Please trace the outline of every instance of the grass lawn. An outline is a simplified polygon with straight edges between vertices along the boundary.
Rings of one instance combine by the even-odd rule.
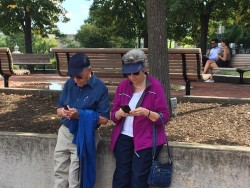
[[[217,72],[213,74],[226,75],[232,75],[239,76],[239,73],[235,71],[231,70],[222,70],[218,71],[215,71]],[[246,71],[244,74],[244,77],[250,77],[250,71]]]

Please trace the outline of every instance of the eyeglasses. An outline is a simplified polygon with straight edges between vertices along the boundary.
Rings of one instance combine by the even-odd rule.
[[[216,42],[211,42],[212,45],[216,44],[214,43]]]
[[[133,73],[129,73],[125,74],[126,76],[135,75],[136,75],[136,76],[140,74],[140,71]]]

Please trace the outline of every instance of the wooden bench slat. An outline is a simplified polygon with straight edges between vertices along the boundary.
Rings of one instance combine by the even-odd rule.
[[[121,74],[122,62],[122,58],[123,54],[127,53],[132,48],[52,48],[51,52],[55,53],[56,58],[57,62],[57,67],[59,75],[63,76],[67,76],[68,62],[70,58],[76,53],[81,52],[86,54],[90,59],[93,72],[102,79],[111,79],[115,78],[118,80],[123,79],[123,75]],[[169,73],[170,78],[179,79],[184,79],[186,82],[186,94],[189,93],[190,95],[190,81],[196,81],[201,79],[201,48],[180,48],[178,49],[168,49]],[[148,48],[142,48],[142,49],[148,57]]]
[[[12,54],[13,62],[13,64],[18,65],[48,65],[52,64],[50,62],[50,58],[49,54]]]

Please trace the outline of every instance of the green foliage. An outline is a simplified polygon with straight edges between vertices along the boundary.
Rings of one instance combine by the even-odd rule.
[[[0,47],[6,47],[7,46],[6,41],[6,36],[4,36],[1,32],[0,34]]]
[[[44,54],[49,53],[50,48],[57,47],[57,42],[55,38],[51,37],[50,38],[46,37],[43,38],[42,36],[34,34],[32,38],[33,38],[33,53],[39,53]],[[23,34],[21,33],[17,33],[19,34],[7,36],[3,35],[1,36],[0,34],[0,42],[1,40],[3,44],[0,43],[0,47],[6,47],[10,48],[11,51],[14,51],[14,48],[17,44],[19,48],[19,50],[21,53],[25,53],[25,47],[24,43]]]
[[[246,33],[249,33],[250,7],[249,0],[196,0],[192,1],[188,0],[167,0],[167,29],[168,39],[173,40],[179,43],[194,44],[202,48],[204,52],[208,44],[207,38],[211,39],[215,37],[220,38],[218,31],[220,25],[226,26],[225,32],[227,33],[232,32],[227,29],[237,26],[238,30],[230,34],[223,34],[223,37],[229,37],[229,42],[240,41],[249,41]],[[239,30],[239,26],[241,30],[239,36]],[[236,34],[238,31],[238,35]]]
[[[61,37],[59,38],[60,42],[64,47],[69,48],[76,48],[80,47],[80,45],[76,40],[75,42],[75,37],[71,38],[66,36]]]
[[[147,35],[147,27],[146,12],[146,8],[145,1],[137,0],[138,1],[133,0],[129,1],[113,0],[97,0],[93,2],[93,3],[90,9],[90,19],[86,22],[94,24],[99,28],[104,29],[111,33],[115,36],[119,36],[123,38],[128,39],[145,38]]]
[[[232,43],[241,44],[243,44],[244,48],[250,48],[250,27],[245,27],[241,25],[233,25],[226,27],[226,31],[224,35],[224,39],[225,38]]]
[[[6,36],[6,46],[4,46],[10,48],[11,51],[14,51],[14,48],[17,44],[19,47],[19,51],[23,53],[25,53],[25,46],[24,41],[23,34],[19,32],[20,33],[12,34],[8,35],[10,36]]]
[[[114,36],[104,28],[101,29],[94,25],[88,24],[82,25],[75,37],[76,41],[77,41],[80,43],[80,47],[93,48],[106,48],[117,47],[115,48],[122,47],[133,47],[135,43],[133,40],[126,40],[121,37],[118,37]]]
[[[42,36],[38,35],[33,35],[33,43],[32,41],[33,49],[33,53],[49,53],[50,49],[50,48],[57,47],[57,43],[56,39],[52,37],[50,38],[43,38]]]
[[[244,28],[249,27],[250,13],[249,0],[192,0],[194,1],[186,0],[166,0],[167,10],[167,36],[169,40],[173,40],[180,44],[187,44],[206,47],[207,45],[207,38],[218,37],[218,27],[221,25],[227,26],[234,25],[231,20],[238,20],[237,24],[244,25]],[[98,28],[109,28],[109,31],[117,36],[128,38],[146,37],[147,31],[146,26],[146,20],[145,1],[137,0],[139,1],[105,0],[95,0],[90,10],[90,16],[88,23],[96,24]],[[247,29],[243,32],[249,31]],[[232,40],[236,42],[236,39]],[[241,39],[245,40],[246,38]]]
[[[30,0],[11,0],[13,1],[5,0],[1,1],[0,11],[3,14],[0,14],[0,20],[1,25],[0,26],[2,31],[7,35],[12,33],[21,32],[25,30],[27,18],[30,17],[32,21],[32,25],[33,31],[39,34],[43,35],[48,33],[55,33],[58,29],[55,23],[60,22],[59,18],[61,18],[63,22],[67,22],[69,18],[65,17],[66,10],[60,5],[64,0],[58,0],[58,4],[55,4],[53,1],[49,0],[36,1]]]
[[[236,45],[242,44],[245,49],[250,47],[250,7],[249,0],[242,0],[237,3],[239,3],[238,8],[233,11],[230,18],[228,18],[225,30],[223,37],[229,40],[230,42],[234,43],[238,44]]]
[[[66,11],[60,4],[65,0],[52,1],[50,0],[36,0],[38,1],[30,0],[11,0],[13,1],[6,0],[2,0],[0,6],[0,30],[6,35],[11,36],[16,34],[23,33],[25,40],[25,48],[26,52],[32,52],[32,41],[31,37],[32,37],[31,33],[38,34],[45,37],[48,33],[53,34],[59,34],[59,31],[55,23],[59,22],[59,19],[64,22],[68,21],[68,17],[65,17]]]

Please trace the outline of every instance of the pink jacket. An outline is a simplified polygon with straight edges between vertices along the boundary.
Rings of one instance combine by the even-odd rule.
[[[161,113],[165,124],[167,124],[169,120],[169,113],[165,93],[163,87],[159,81],[155,78],[147,74],[146,88],[140,100],[141,102],[139,106],[155,112]],[[129,79],[124,79],[119,85],[116,91],[114,99],[113,107],[111,113],[111,118],[116,125],[113,129],[111,139],[110,147],[113,152],[117,140],[119,136],[122,129],[125,118],[118,120],[115,117],[115,112],[119,109],[121,105],[128,104],[133,94],[133,87]],[[144,116],[139,116],[134,118],[133,129],[134,142],[135,152],[147,148],[152,147],[153,139],[152,134],[153,136],[153,122],[148,118]],[[157,131],[157,145],[166,144],[166,136],[164,128],[160,119],[160,118],[155,122]]]

